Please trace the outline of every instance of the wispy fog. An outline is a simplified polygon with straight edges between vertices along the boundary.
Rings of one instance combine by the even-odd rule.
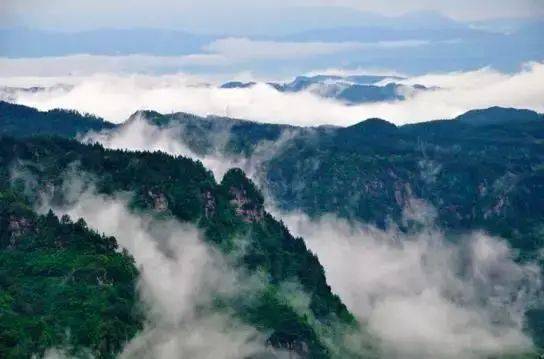
[[[266,337],[256,329],[237,320],[230,312],[215,308],[213,300],[238,297],[246,300],[263,288],[264,279],[247,275],[233,266],[230,259],[203,241],[199,232],[194,226],[171,220],[154,219],[151,215],[133,213],[127,209],[128,194],[107,197],[96,193],[89,179],[68,173],[62,191],[64,198],[63,203],[53,203],[45,196],[40,208],[42,212],[52,207],[58,215],[69,214],[73,219],[83,217],[90,227],[108,235],[114,235],[121,247],[127,250],[133,256],[140,271],[138,287],[139,294],[145,306],[146,322],[144,330],[128,343],[120,358],[238,358],[270,353],[272,349],[266,346]],[[63,354],[58,350],[52,350],[48,353],[53,357]],[[275,351],[280,358],[283,353]]]
[[[115,149],[122,149],[136,151],[161,151],[176,156],[183,156],[201,161],[205,167],[211,170],[215,177],[216,181],[220,182],[224,174],[231,168],[237,167],[243,169],[246,174],[254,180],[258,180],[260,167],[266,161],[272,159],[285,143],[296,135],[297,130],[285,130],[277,141],[261,141],[255,148],[250,157],[227,155],[224,150],[226,145],[230,138],[229,127],[227,126],[220,132],[209,135],[213,142],[208,154],[198,154],[194,152],[185,144],[183,134],[185,130],[183,124],[174,122],[167,126],[159,127],[149,122],[143,113],[138,113],[122,126],[111,130],[105,130],[98,132],[89,132],[80,136],[79,140],[84,143],[98,143],[106,148]]]
[[[15,86],[19,83],[28,86],[44,82],[48,84],[68,82],[75,86],[70,90],[46,91],[33,93],[21,92],[15,98],[16,102],[45,110],[55,108],[67,108],[99,115],[110,121],[118,123],[124,121],[137,110],[150,109],[165,113],[180,111],[204,115],[211,114],[235,117],[264,122],[309,126],[328,124],[344,126],[353,124],[368,118],[377,117],[399,124],[455,117],[471,109],[495,106],[526,108],[544,113],[544,63],[528,63],[520,71],[510,74],[487,68],[474,71],[437,74],[408,78],[402,82],[408,84],[421,84],[438,89],[430,91],[418,91],[406,94],[406,100],[370,103],[350,106],[334,100],[322,98],[310,92],[282,93],[262,82],[250,88],[224,89],[218,88],[219,83],[203,78],[181,74],[163,76],[107,74],[76,77],[37,77],[3,77],[0,82]],[[40,69],[49,68],[41,63]],[[24,65],[30,69],[36,65]],[[3,59],[6,64],[12,61]]]
[[[487,357],[497,354],[522,352],[532,348],[531,339],[523,332],[525,311],[537,300],[541,284],[540,269],[536,264],[517,264],[515,253],[504,240],[477,232],[448,238],[438,229],[427,224],[424,230],[414,234],[404,234],[394,228],[384,231],[365,225],[353,225],[333,216],[326,216],[314,221],[303,214],[282,214],[282,219],[295,234],[303,236],[310,249],[316,253],[325,270],[327,278],[333,289],[360,320],[368,324],[370,332],[382,340],[383,349],[390,356],[400,358],[464,358]]]

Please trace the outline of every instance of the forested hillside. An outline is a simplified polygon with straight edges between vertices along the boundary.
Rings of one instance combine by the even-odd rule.
[[[75,111],[65,110],[54,110],[42,112],[32,108],[0,101],[0,136],[5,135],[19,137],[38,135],[55,135],[67,137],[74,137],[79,133],[84,133],[90,130],[99,130],[113,128],[115,125],[92,115],[83,115]]]
[[[328,357],[342,353],[341,339],[343,330],[356,330],[358,325],[342,303],[331,291],[326,282],[323,270],[316,257],[308,251],[302,239],[292,237],[286,228],[264,210],[262,195],[240,170],[230,170],[220,184],[216,184],[211,173],[200,164],[189,159],[158,153],[140,153],[105,150],[99,145],[87,146],[70,140],[41,138],[21,140],[2,138],[0,142],[0,186],[5,189],[12,188],[26,193],[27,200],[31,203],[37,200],[38,192],[26,192],[24,181],[13,177],[14,166],[19,173],[24,173],[33,179],[35,189],[46,189],[59,204],[65,195],[62,184],[68,171],[76,166],[78,172],[92,176],[98,193],[109,194],[128,192],[133,194],[131,206],[157,216],[170,216],[184,222],[195,223],[205,234],[206,240],[219,248],[227,255],[237,247],[237,241],[244,241],[245,249],[237,264],[250,272],[263,272],[268,282],[265,292],[258,294],[259,300],[240,300],[228,305],[242,319],[269,335],[269,342],[273,347],[290,349],[303,356],[316,357]],[[87,233],[82,220],[73,224],[65,217],[59,225],[51,214],[36,220],[43,225],[25,242],[6,239],[2,254],[6,259],[6,279],[1,285],[17,294],[17,286],[23,284],[6,280],[19,271],[23,277],[29,272],[39,276],[43,271],[56,273],[55,277],[64,277],[67,271],[74,270],[79,273],[79,255],[84,256],[81,275],[94,280],[93,267],[99,265],[101,259],[92,260],[78,244],[78,236],[70,236],[71,231]],[[30,354],[29,349],[42,350],[54,341],[49,339],[50,325],[60,329],[69,318],[59,311],[70,307],[45,306],[32,302],[41,298],[28,298],[27,313],[41,312],[51,320],[35,328],[34,344],[20,348],[22,354]],[[127,329],[118,326],[113,339],[87,338],[74,342],[89,347],[102,358],[117,350],[137,327],[138,321],[131,322],[127,316]],[[286,281],[297,283],[310,300],[308,309],[303,313],[291,307],[280,291],[280,286]],[[11,328],[17,323],[8,322],[11,338],[5,352],[17,358],[17,344],[28,340],[24,330]],[[100,319],[100,312],[95,312],[87,330],[98,335],[108,324]],[[130,276],[125,275],[124,295],[135,295],[130,290],[136,272],[127,260]],[[17,255],[10,246],[22,251],[28,271],[15,266],[12,256]],[[45,280],[31,285],[42,285],[42,291],[56,295],[54,283]],[[28,225],[28,231],[34,233],[35,215],[19,220],[23,229]],[[94,293],[80,293],[82,303],[102,300]],[[32,258],[33,253],[41,253],[41,245],[50,250],[43,260]],[[114,240],[89,233],[109,245],[108,250],[114,250]],[[68,246],[73,249],[65,255],[51,250],[58,247]],[[136,310],[137,306],[125,301],[126,307],[119,315]],[[68,233],[65,238],[57,239],[55,230]],[[5,301],[8,308],[11,299],[8,295]],[[56,223],[50,229],[45,223]],[[26,301],[17,301],[17,306]]]
[[[88,356],[87,350],[104,358],[110,358],[120,351],[127,340],[135,335],[142,327],[143,317],[139,307],[136,292],[136,280],[138,273],[130,256],[124,251],[119,252],[115,239],[101,235],[87,228],[85,221],[81,219],[74,222],[67,216],[59,220],[51,211],[46,215],[36,215],[18,195],[2,186],[0,193],[0,354],[1,358],[27,358],[33,355],[42,355],[48,348],[65,347],[71,355]]]

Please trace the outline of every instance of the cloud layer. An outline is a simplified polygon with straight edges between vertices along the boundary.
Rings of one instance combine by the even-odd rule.
[[[51,91],[34,93],[19,93],[16,102],[45,110],[55,108],[67,108],[99,115],[112,122],[122,122],[137,110],[150,109],[165,113],[180,111],[204,115],[212,114],[223,115],[264,122],[309,126],[328,124],[344,126],[353,124],[368,118],[379,117],[397,124],[410,123],[454,117],[472,109],[498,106],[526,108],[544,112],[544,63],[528,63],[518,73],[508,74],[486,68],[475,71],[428,75],[405,79],[404,83],[440,87],[436,90],[418,92],[408,95],[405,101],[381,102],[350,106],[331,99],[324,99],[310,92],[282,93],[263,83],[244,89],[219,89],[210,79],[181,74],[160,76],[107,74],[76,77],[9,77],[0,79],[0,83],[11,85],[32,85],[59,83],[69,83],[75,85],[70,91]],[[48,68],[42,64],[41,69]]]
[[[536,298],[541,286],[540,270],[537,265],[516,263],[514,254],[505,241],[480,233],[473,233],[448,240],[440,231],[429,227],[418,234],[406,235],[392,229],[384,232],[364,225],[353,226],[331,215],[312,222],[305,215],[285,214],[281,217],[291,230],[304,237],[309,248],[316,253],[324,267],[329,282],[333,289],[359,318],[368,324],[370,332],[381,339],[384,350],[389,356],[407,358],[436,357],[445,358],[471,358],[486,357],[501,353],[520,352],[531,349],[531,340],[524,332],[524,313]]]

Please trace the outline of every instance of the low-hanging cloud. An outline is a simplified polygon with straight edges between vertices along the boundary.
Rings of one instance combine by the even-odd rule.
[[[304,237],[309,248],[316,253],[325,270],[327,278],[333,289],[357,317],[368,324],[369,331],[380,339],[385,353],[391,357],[414,358],[428,357],[441,358],[477,358],[509,353],[518,353],[532,350],[531,338],[523,332],[525,311],[537,300],[541,285],[540,269],[537,265],[516,263],[515,254],[505,241],[480,233],[472,233],[449,240],[439,230],[426,226],[422,232],[406,235],[393,228],[383,231],[370,226],[354,225],[333,216],[326,216],[312,221],[304,214],[282,214],[282,219],[293,232]]]
[[[93,131],[80,135],[79,140],[84,143],[98,143],[108,149],[120,149],[132,151],[158,151],[177,156],[183,156],[201,161],[205,167],[213,172],[215,179],[219,182],[228,170],[235,167],[241,168],[252,179],[258,181],[261,175],[261,165],[275,156],[288,141],[298,134],[296,129],[284,130],[278,139],[274,141],[262,141],[256,145],[250,156],[228,154],[225,147],[230,138],[230,129],[227,125],[217,132],[210,135],[211,146],[205,154],[194,153],[184,141],[184,134],[185,128],[183,124],[173,121],[170,125],[159,127],[149,122],[144,113],[138,113],[120,127],[112,129],[108,129],[97,132]]]
[[[42,213],[51,208],[59,215],[67,214],[72,218],[84,218],[90,227],[107,234],[115,236],[120,246],[125,249],[133,256],[140,271],[138,290],[145,307],[146,321],[143,331],[128,342],[120,358],[238,358],[272,353],[281,358],[286,352],[276,351],[266,345],[266,336],[253,327],[241,322],[227,311],[213,308],[216,298],[232,298],[242,296],[247,299],[263,288],[263,279],[247,275],[235,267],[227,257],[203,241],[199,232],[194,226],[180,223],[174,220],[154,219],[151,215],[133,213],[128,208],[129,195],[104,196],[96,193],[89,179],[68,172],[62,189],[63,199],[61,203],[52,202],[45,193],[39,209]],[[59,357],[63,350],[53,349],[47,354],[51,357]]]
[[[142,75],[101,74],[72,78],[60,77],[57,82],[68,81],[74,86],[70,91],[22,92],[15,96],[15,102],[45,110],[55,108],[67,108],[99,115],[110,121],[118,123],[124,121],[137,110],[150,109],[165,113],[180,111],[203,115],[225,115],[263,122],[309,126],[328,124],[341,126],[350,125],[368,118],[379,117],[397,124],[412,123],[436,119],[452,118],[472,109],[499,106],[531,109],[544,113],[544,62],[527,63],[519,72],[509,74],[486,68],[473,71],[442,74],[432,74],[410,78],[400,81],[406,84],[417,83],[437,88],[431,91],[417,91],[406,94],[406,100],[370,103],[349,106],[333,99],[324,99],[310,92],[282,93],[264,83],[259,83],[253,87],[240,89],[221,89],[215,84],[209,84],[208,79],[184,74],[156,76]],[[52,83],[52,77],[33,78],[35,84],[42,82]],[[0,81],[16,85],[18,78],[7,78]],[[19,80],[27,85],[32,81],[26,77]]]

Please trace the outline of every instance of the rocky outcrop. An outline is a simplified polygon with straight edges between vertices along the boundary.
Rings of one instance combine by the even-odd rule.
[[[245,222],[249,223],[254,222],[258,222],[262,220],[264,216],[264,209],[251,200],[248,196],[247,192],[243,189],[231,187],[229,191],[233,198],[230,201],[231,205],[233,205],[235,209],[235,213]]]
[[[210,218],[213,217],[216,211],[216,201],[211,191],[210,192],[209,190],[204,192],[203,198],[204,206],[204,214],[206,218]]]
[[[253,182],[246,177],[242,170],[236,168],[228,171],[225,175],[222,181],[221,186],[228,192],[228,196],[230,203],[234,208],[236,215],[242,218],[243,221],[247,223],[260,222],[264,217],[264,199]]]
[[[14,215],[10,215],[8,221],[8,231],[10,234],[10,240],[9,247],[12,248],[16,247],[17,242],[18,238],[34,230],[34,223],[29,219],[25,217],[16,216]]]
[[[148,194],[152,200],[152,204],[153,208],[156,212],[163,213],[169,210],[168,200],[164,194],[160,192],[156,192],[149,190]]]

